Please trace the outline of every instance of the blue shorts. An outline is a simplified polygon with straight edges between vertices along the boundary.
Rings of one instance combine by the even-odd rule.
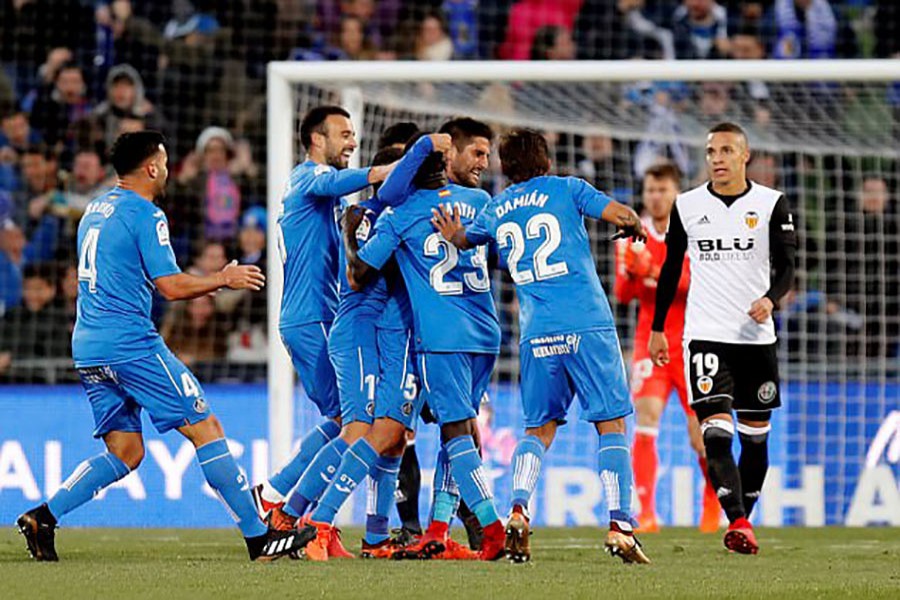
[[[425,399],[438,422],[442,425],[476,418],[483,397],[486,392],[496,360],[496,355],[481,353],[421,353],[419,357],[419,372],[421,377]]]
[[[605,329],[571,334],[554,335],[530,339],[520,344],[521,382],[525,427],[538,427],[552,421],[564,423],[574,395],[578,395],[582,411],[581,418],[589,422],[601,422],[623,417],[633,412],[622,355],[615,329]]]
[[[330,349],[329,355],[337,377],[337,385],[339,392],[341,412],[341,423],[343,427],[352,422],[373,423],[375,411],[375,397],[379,366],[379,350],[373,343],[350,348]]]
[[[419,381],[416,366],[416,359],[411,332],[399,330],[378,330],[377,337],[380,366],[380,371],[375,400],[375,418],[389,418],[402,424],[409,430],[414,430],[416,421],[424,401],[424,395],[419,393]]]
[[[301,383],[308,397],[318,408],[321,415],[326,418],[335,418],[341,414],[341,410],[335,373],[328,355],[328,332],[331,326],[331,322],[319,322],[280,329],[282,340],[290,356]]]
[[[211,413],[202,388],[193,374],[168,348],[162,347],[158,352],[137,360],[107,366],[79,367],[78,372],[92,409],[95,424],[94,437],[100,437],[112,431],[142,432],[141,410],[146,409],[155,428],[161,433],[186,425],[196,424],[209,417]]]

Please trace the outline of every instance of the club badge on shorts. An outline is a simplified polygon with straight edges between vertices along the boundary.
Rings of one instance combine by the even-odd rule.
[[[701,376],[697,381],[697,387],[702,394],[708,394],[712,390],[713,384],[713,380],[708,376]]]
[[[774,381],[767,381],[760,386],[757,394],[759,401],[765,404],[773,401],[777,392],[777,387]]]

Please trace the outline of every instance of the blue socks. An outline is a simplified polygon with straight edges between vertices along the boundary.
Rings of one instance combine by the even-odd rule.
[[[369,475],[369,486],[365,540],[367,544],[374,545],[380,543],[389,538],[389,515],[394,503],[397,481],[402,457],[389,457],[381,456],[377,460]]]
[[[333,479],[344,454],[348,448],[348,444],[340,437],[336,437],[322,448],[302,475],[296,487],[287,501],[283,510],[288,514],[296,518],[301,517],[306,511],[310,504],[318,499]]]
[[[630,530],[633,523],[631,513],[633,478],[630,453],[624,433],[607,433],[600,436],[599,464],[600,477],[603,484],[610,515],[610,520],[626,530]]]
[[[445,448],[441,448],[438,454],[435,467],[433,482],[433,492],[431,514],[431,521],[438,521],[449,525],[459,506],[459,489],[451,474],[448,456]]]
[[[286,496],[297,483],[309,464],[324,446],[339,435],[341,427],[334,421],[329,420],[317,426],[304,437],[297,452],[283,468],[269,479],[269,483],[281,496]]]
[[[530,499],[534,492],[541,469],[542,460],[545,452],[545,446],[537,436],[527,435],[518,442],[512,459],[513,471],[513,489],[511,501],[511,507],[518,505],[528,510]]]
[[[311,516],[312,521],[332,524],[340,508],[349,496],[368,474],[378,459],[378,455],[368,442],[364,439],[359,439],[344,454],[339,468],[321,498],[318,505]]]
[[[129,474],[131,470],[118,457],[107,452],[93,457],[81,463],[48,502],[48,506],[52,515],[58,520],[63,516],[92,499],[96,493]]]
[[[261,536],[267,534],[267,526],[260,520],[253,502],[248,479],[239,469],[229,450],[225,439],[219,439],[196,448],[196,455],[207,481],[227,507],[242,533],[247,538]]]
[[[487,526],[499,520],[482,464],[481,458],[475,446],[472,436],[466,435],[453,438],[444,445],[448,457],[451,473],[459,488],[461,496],[471,510],[475,514],[482,526]]]

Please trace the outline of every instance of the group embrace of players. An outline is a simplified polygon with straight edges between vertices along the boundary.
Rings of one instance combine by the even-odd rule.
[[[724,544],[732,551],[755,554],[758,548],[748,517],[766,476],[768,417],[779,402],[771,312],[793,272],[793,225],[780,194],[744,179],[749,152],[745,134],[734,124],[712,129],[706,146],[711,183],[666,201],[645,225],[634,212],[576,177],[553,177],[546,138],[531,129],[514,129],[496,144],[508,188],[493,198],[478,186],[495,141],[490,126],[470,118],[451,119],[435,133],[419,133],[412,123],[391,127],[369,168],[347,168],[358,141],[349,114],[338,106],[320,106],[304,115],[299,133],[308,156],[291,173],[278,218],[279,248],[285,272],[279,331],[306,392],[323,417],[282,470],[252,489],[228,452],[221,426],[211,413],[198,381],[161,342],[149,319],[152,285],[168,299],[187,299],[225,287],[260,290],[265,279],[256,267],[232,264],[208,278],[180,273],[171,251],[166,216],[152,204],[164,193],[167,171],[162,137],[151,132],[122,135],[111,154],[120,181],[115,189],[91,203],[79,227],[79,311],[72,351],[107,451],[82,463],[48,502],[22,515],[17,522],[34,559],[57,560],[53,536],[58,519],[137,467],[143,454],[140,413],[145,408],[159,432],[175,428],[193,442],[206,479],[234,515],[254,561],[302,554],[312,561],[352,557],[333,522],[349,495],[368,477],[368,511],[362,557],[530,561],[529,502],[537,484],[543,459],[575,396],[599,435],[598,468],[610,512],[606,551],[628,563],[650,563],[634,534],[632,465],[624,418],[634,411],[612,312],[598,277],[583,217],[612,222],[623,242],[621,277],[658,282],[655,318],[642,343],[649,349],[635,360],[652,380],[678,382],[668,363],[668,339],[681,345],[680,335],[663,335],[667,312],[677,294],[685,252],[689,250],[692,278],[684,335],[687,393],[699,420],[696,447],[707,463],[709,483],[730,521]],[[476,417],[500,348],[500,332],[488,268],[503,264],[515,284],[519,301],[522,405],[526,430],[513,455],[513,489],[508,518],[501,522],[481,461]],[[412,439],[420,414],[437,423],[441,438],[428,526],[423,533],[418,522],[418,471]],[[643,385],[637,427],[647,436],[670,389]],[[645,227],[653,240],[662,235],[670,209],[668,254],[662,269],[648,267]],[[402,532],[391,538],[388,524],[400,478]],[[646,530],[656,529],[651,482],[641,498]],[[455,515],[467,524],[470,548],[453,541],[448,532]],[[733,409],[737,410],[743,450],[739,468],[732,457]],[[354,206],[345,197],[372,187],[370,198]]]

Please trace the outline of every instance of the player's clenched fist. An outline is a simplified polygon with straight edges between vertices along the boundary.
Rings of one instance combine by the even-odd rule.
[[[764,323],[770,318],[774,309],[774,304],[770,298],[764,296],[764,297],[758,299],[753,302],[749,311],[748,310],[748,315],[758,323]]]
[[[243,289],[248,289],[256,291],[260,291],[265,285],[265,276],[257,265],[239,265],[235,259],[220,271],[224,287],[238,290]]]
[[[429,135],[433,148],[433,152],[439,152],[446,153],[451,149],[452,139],[450,134],[440,133],[435,133]]]
[[[669,353],[668,342],[663,332],[652,331],[650,336],[649,345],[649,354],[654,364],[661,367],[669,363]]]

